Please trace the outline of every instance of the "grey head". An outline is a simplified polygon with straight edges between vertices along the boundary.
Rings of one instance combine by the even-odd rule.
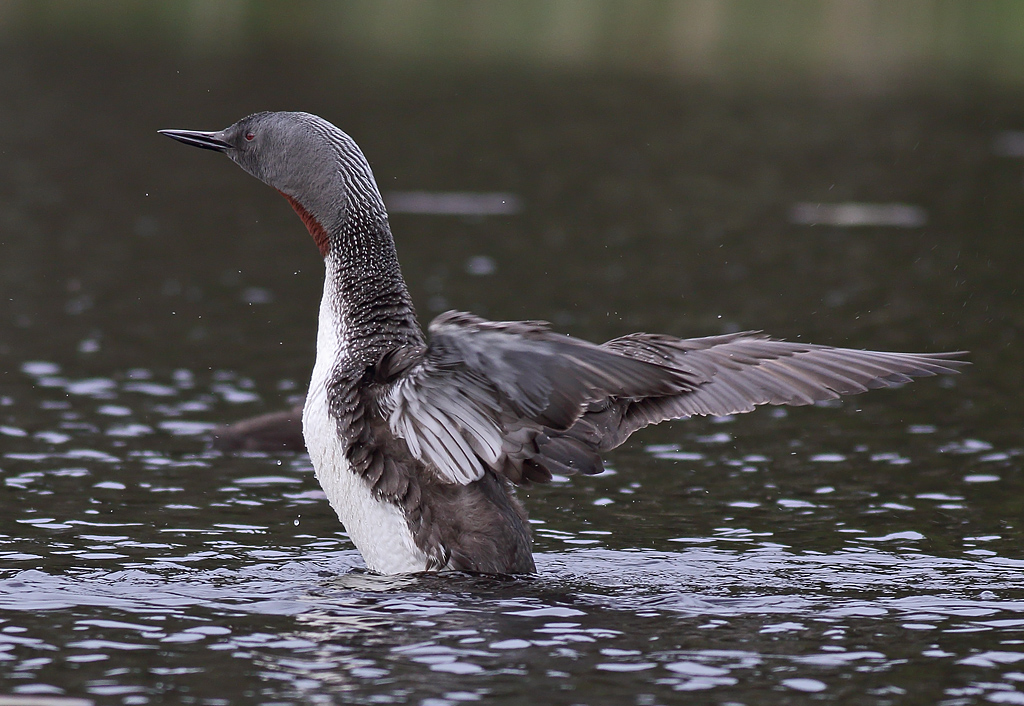
[[[366,159],[351,137],[323,118],[305,112],[259,112],[249,116],[220,131],[160,130],[160,133],[186,144],[223,153],[247,172],[284,194],[304,219],[308,216],[329,233],[339,228],[349,212],[357,209],[386,219],[383,202]]]

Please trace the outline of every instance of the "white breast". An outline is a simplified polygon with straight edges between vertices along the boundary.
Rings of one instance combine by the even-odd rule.
[[[366,482],[351,471],[338,436],[337,423],[329,414],[327,388],[344,336],[336,308],[336,300],[328,291],[332,277],[329,271],[320,308],[316,360],[303,413],[303,433],[318,481],[350,537],[362,555],[368,568],[379,573],[390,574],[424,571],[427,567],[427,557],[416,545],[402,510],[394,504],[377,499]]]

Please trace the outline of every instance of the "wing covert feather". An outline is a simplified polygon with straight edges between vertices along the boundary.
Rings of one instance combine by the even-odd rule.
[[[522,462],[537,453],[538,435],[567,430],[584,414],[589,404],[610,398],[641,398],[670,395],[693,388],[694,378],[687,373],[554,332],[541,322],[493,322],[456,311],[438,316],[430,325],[431,340],[418,362],[407,366],[381,399],[391,430],[406,440],[412,453],[446,482],[467,483],[480,478],[487,468],[522,478]],[[510,443],[513,432],[525,429],[528,434],[515,445]],[[517,470],[507,468],[510,461]]]

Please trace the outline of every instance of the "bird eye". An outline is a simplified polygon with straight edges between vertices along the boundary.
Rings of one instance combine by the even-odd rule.
[[[246,141],[251,141],[253,140],[255,136],[253,132],[246,132],[245,137]]]

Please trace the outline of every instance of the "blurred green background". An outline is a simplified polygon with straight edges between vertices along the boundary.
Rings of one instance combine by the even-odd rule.
[[[1018,87],[1024,80],[1024,6],[1013,0],[978,2],[950,0],[681,0],[526,0],[492,3],[463,0],[358,0],[354,1],[186,0],[171,2],[6,0],[0,7],[0,31],[9,38],[152,48],[211,55],[243,54],[266,46],[299,47],[377,62],[466,68],[488,66],[626,71],[733,82],[799,83],[813,81],[871,90],[896,90],[907,80],[980,81]]]

